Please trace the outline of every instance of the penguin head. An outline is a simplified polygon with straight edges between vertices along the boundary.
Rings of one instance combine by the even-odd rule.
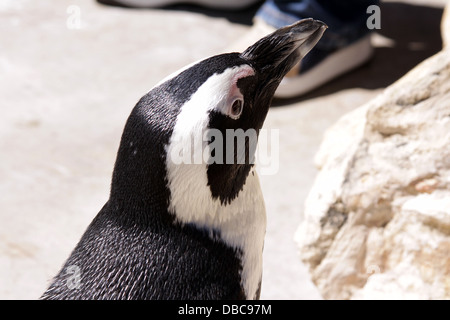
[[[205,206],[211,197],[222,205],[227,205],[234,201],[242,189],[253,166],[258,134],[263,125],[276,89],[286,73],[310,51],[319,40],[327,27],[322,22],[311,19],[305,19],[293,25],[282,28],[263,38],[241,53],[223,54],[209,58],[187,68],[168,82],[175,81],[177,85],[189,83],[190,95],[180,107],[171,137],[166,149],[169,184],[172,194],[171,205],[177,204],[177,199],[181,199],[173,211],[197,212],[203,209],[213,211],[210,206]],[[187,203],[198,202],[190,208]],[[198,191],[207,186],[206,192]],[[191,196],[194,190],[196,196]]]
[[[194,94],[190,95],[190,100],[196,99],[195,103],[190,101],[181,107],[182,111],[186,110],[190,115],[189,119],[190,125],[194,126],[196,118],[204,120],[203,114],[208,114],[209,119],[208,128],[244,129],[261,129],[270,106],[275,92],[279,84],[288,71],[306,55],[320,39],[326,28],[325,24],[319,21],[311,19],[304,19],[292,25],[277,30],[261,39],[241,53],[231,53],[215,56],[200,62],[184,70],[178,77],[185,78],[183,84],[191,82],[190,86],[196,88]]]
[[[246,142],[246,148],[229,147],[226,142],[227,132],[258,132],[262,127],[276,89],[287,72],[309,52],[320,39],[326,28],[324,23],[311,19],[304,19],[292,25],[282,28],[263,38],[241,53],[232,53],[217,55],[190,65],[159,83],[140,100],[131,114],[124,131],[112,183],[112,196],[125,198],[132,197],[153,202],[155,197],[170,202],[173,210],[196,211],[208,197],[218,201],[223,205],[232,202],[243,187],[253,164],[249,159],[254,155],[255,144]],[[184,203],[198,201],[192,208],[188,208]],[[167,188],[162,188],[156,181],[165,181]],[[227,160],[232,159],[248,159],[239,163]],[[208,192],[198,192],[206,186]]]

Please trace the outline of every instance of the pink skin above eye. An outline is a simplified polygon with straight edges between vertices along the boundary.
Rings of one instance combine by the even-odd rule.
[[[237,118],[233,114],[232,107],[233,109],[233,103],[237,100],[242,100],[242,105],[244,102],[244,98],[240,90],[237,85],[238,80],[251,76],[255,75],[255,71],[254,70],[251,66],[247,65],[240,67],[240,70],[234,75],[233,76],[231,80],[232,84],[229,93],[227,101],[227,115],[228,115],[233,118]]]

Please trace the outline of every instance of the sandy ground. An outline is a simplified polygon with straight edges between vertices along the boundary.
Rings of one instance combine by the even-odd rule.
[[[179,6],[158,10],[137,10],[103,6],[91,0],[0,0],[0,285],[0,299],[37,299],[67,257],[92,219],[107,200],[111,175],[122,130],[130,111],[140,97],[166,75],[195,60],[222,52],[248,29],[257,6],[241,12],[219,12],[191,6]],[[302,219],[303,203],[316,174],[313,160],[325,130],[342,115],[366,102],[417,64],[441,48],[439,24],[444,1],[390,1],[382,4],[382,28],[379,32],[374,58],[370,63],[298,100],[276,101],[268,116],[265,126],[280,131],[279,171],[275,174],[261,177],[268,215],[268,226],[264,254],[263,299],[321,299],[310,279],[306,268],[299,260],[293,235]]]

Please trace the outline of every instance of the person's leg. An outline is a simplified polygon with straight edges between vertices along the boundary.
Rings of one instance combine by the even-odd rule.
[[[273,27],[278,28],[294,23],[299,20],[305,18],[312,18],[320,20],[326,23],[329,27],[318,45],[323,48],[328,48],[345,45],[354,41],[369,33],[366,24],[368,16],[366,12],[369,6],[378,4],[379,0],[279,0],[267,0],[259,10],[256,16],[260,18]]]
[[[378,5],[380,1],[376,0],[322,0],[316,0],[326,11],[331,12],[335,16],[343,21],[347,20],[349,21],[361,18],[365,14],[368,7],[372,5]]]
[[[287,98],[303,94],[320,86],[332,79],[359,66],[369,60],[372,55],[373,49],[370,42],[370,31],[366,25],[368,17],[367,10],[369,6],[379,4],[378,0],[267,0],[256,14],[255,24],[264,24],[275,29],[288,25],[305,18],[313,18],[325,22],[329,28],[316,46],[302,61],[300,65],[296,66],[279,86],[276,96],[280,98]]]

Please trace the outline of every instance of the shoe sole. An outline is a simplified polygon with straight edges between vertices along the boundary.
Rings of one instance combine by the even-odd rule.
[[[242,9],[250,6],[258,2],[260,0],[214,0],[216,1],[208,0],[143,0],[96,0],[99,2],[104,4],[126,6],[124,7],[143,8],[155,8],[178,4],[190,4],[202,6],[214,9],[218,9],[233,10]]]
[[[280,84],[275,94],[275,98],[285,99],[297,97],[305,94],[321,86],[335,78],[352,70],[360,66],[366,62],[372,57],[374,50],[371,44],[371,35],[368,35],[363,38],[329,56],[316,66],[300,76],[289,77],[285,77]]]

